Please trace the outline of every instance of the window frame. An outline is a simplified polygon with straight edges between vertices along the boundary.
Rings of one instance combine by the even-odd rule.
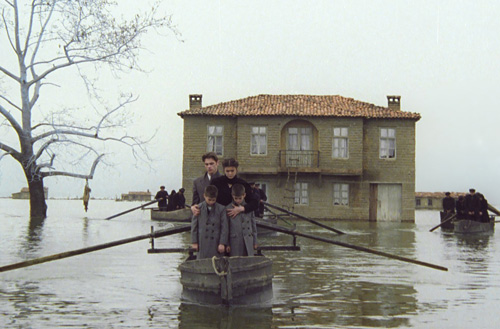
[[[332,149],[332,158],[335,159],[349,159],[349,128],[347,127],[333,127]],[[338,153],[340,154],[342,150],[345,150],[345,156],[338,156],[340,155],[335,156],[335,150],[339,150]],[[345,141],[345,146],[337,146],[335,145],[336,141],[340,141],[338,142],[341,143],[341,141]],[[336,130],[340,130],[340,135],[336,135]],[[343,133],[345,129],[346,134],[344,135]]]
[[[347,183],[333,183],[333,206],[338,207],[336,206],[341,206],[348,207],[350,204],[350,185]],[[347,196],[342,195],[346,192]],[[339,203],[336,203],[336,200],[339,200]],[[338,195],[336,198],[336,194]]]
[[[390,127],[385,128],[380,128],[379,133],[379,158],[388,160],[392,159],[396,159],[397,155],[396,130],[396,128]],[[393,150],[393,156],[391,156],[390,151]],[[393,132],[393,136],[390,136],[390,132]],[[393,144],[391,149],[391,140]],[[384,137],[384,131],[386,132]],[[386,146],[382,144],[388,145]]]
[[[296,182],[294,186],[295,193],[294,196],[294,205],[309,205],[309,193],[308,182]],[[296,188],[299,187],[299,189]]]
[[[207,125],[207,143],[206,148],[207,152],[214,152],[218,155],[223,155],[224,153],[224,126],[222,125]],[[217,150],[217,141],[220,136],[220,147],[221,149],[220,154]],[[212,135],[210,132],[210,128],[212,127],[214,128],[214,132]],[[217,128],[221,128],[221,134],[217,133]],[[214,140],[213,145],[211,145],[211,138],[215,139]]]
[[[250,130],[250,155],[253,156],[266,156],[268,151],[268,145],[267,130],[268,132],[267,126],[251,126]],[[264,153],[260,153],[262,145],[261,145],[259,136],[260,137],[262,137],[263,135],[264,141],[264,145],[265,151]],[[257,153],[254,153],[253,150],[254,144],[258,149]],[[254,142],[254,136],[258,136],[256,144],[255,145]],[[258,130],[255,134],[254,132],[254,128],[257,128]],[[264,129],[264,133],[263,133],[259,130]]]

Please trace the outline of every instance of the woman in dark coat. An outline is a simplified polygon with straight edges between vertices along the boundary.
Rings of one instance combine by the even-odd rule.
[[[238,163],[235,159],[231,158],[229,159],[225,159],[222,163],[224,174],[225,175],[212,179],[211,184],[217,187],[218,190],[217,203],[227,206],[232,203],[231,187],[235,184],[240,184],[244,186],[246,195],[245,200],[246,205],[236,207],[232,209],[228,210],[228,217],[234,217],[242,211],[246,213],[252,212],[258,209],[259,201],[255,196],[249,184],[244,180],[238,177],[237,174]]]
[[[174,198],[176,193],[175,189],[174,191],[173,189],[168,197],[168,200],[167,211],[170,211],[175,210],[175,205]]]

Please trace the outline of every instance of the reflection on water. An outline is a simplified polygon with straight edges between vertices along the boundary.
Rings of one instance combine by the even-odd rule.
[[[214,307],[204,306],[182,303],[179,308],[179,328],[188,328],[206,329],[221,328],[219,329],[239,328],[243,329],[247,328],[251,329],[258,328],[271,328],[273,316],[271,307],[260,308],[252,307],[230,307],[218,306]]]
[[[209,307],[182,303],[178,267],[187,255],[177,254],[148,255],[149,241],[142,241],[79,256],[0,274],[0,327],[12,328],[98,327],[161,328],[314,328],[430,328],[494,327],[496,323],[496,306],[500,301],[500,256],[496,235],[459,236],[438,229],[430,234],[429,229],[439,223],[439,212],[416,213],[417,223],[379,223],[331,222],[327,224],[349,234],[339,236],[307,223],[295,221],[298,230],[319,236],[448,267],[450,272],[443,272],[334,245],[297,238],[301,251],[267,252],[266,256],[273,260],[273,282],[274,298],[271,307]],[[102,219],[138,204],[108,201],[95,201],[87,214],[82,211],[81,202],[49,200],[49,217],[44,221],[30,221],[23,203],[0,198],[0,266],[11,263],[149,233],[151,224],[158,230],[173,224],[150,222],[149,212],[137,211],[109,221]],[[190,243],[189,233],[154,240],[157,248],[187,247]],[[289,245],[293,241],[289,235],[260,237],[260,245]]]

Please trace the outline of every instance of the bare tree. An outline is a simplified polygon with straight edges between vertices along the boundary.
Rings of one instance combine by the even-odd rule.
[[[22,166],[30,191],[31,218],[46,218],[46,207],[42,179],[52,176],[67,176],[92,180],[97,165],[103,162],[105,151],[99,144],[117,143],[126,144],[135,155],[145,150],[143,141],[128,135],[124,128],[127,123],[126,106],[136,99],[133,95],[122,95],[113,106],[106,105],[107,101],[84,72],[98,72],[104,66],[111,68],[114,72],[125,72],[139,68],[137,60],[141,45],[141,38],[150,29],[165,29],[177,33],[169,18],[158,14],[158,3],[151,7],[147,13],[135,15],[132,19],[118,19],[116,13],[117,3],[107,0],[3,0],[1,6],[0,49],[4,53],[10,51],[11,60],[0,64],[0,112],[4,119],[0,125],[10,133],[0,135],[0,160],[6,156],[11,156]],[[95,112],[99,114],[94,120],[78,120],[72,117],[70,109],[42,109],[39,101],[42,91],[49,87],[57,87],[67,76],[59,72],[75,73],[84,80],[89,95],[93,101]],[[88,163],[84,173],[78,173],[79,166],[65,166],[58,162],[59,158],[68,158],[74,164]],[[56,168],[57,164],[65,169]]]

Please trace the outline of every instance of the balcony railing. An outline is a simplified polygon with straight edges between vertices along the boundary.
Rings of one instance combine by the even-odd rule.
[[[279,155],[280,167],[291,168],[319,168],[319,151],[309,150],[305,151],[293,150],[280,150]]]

